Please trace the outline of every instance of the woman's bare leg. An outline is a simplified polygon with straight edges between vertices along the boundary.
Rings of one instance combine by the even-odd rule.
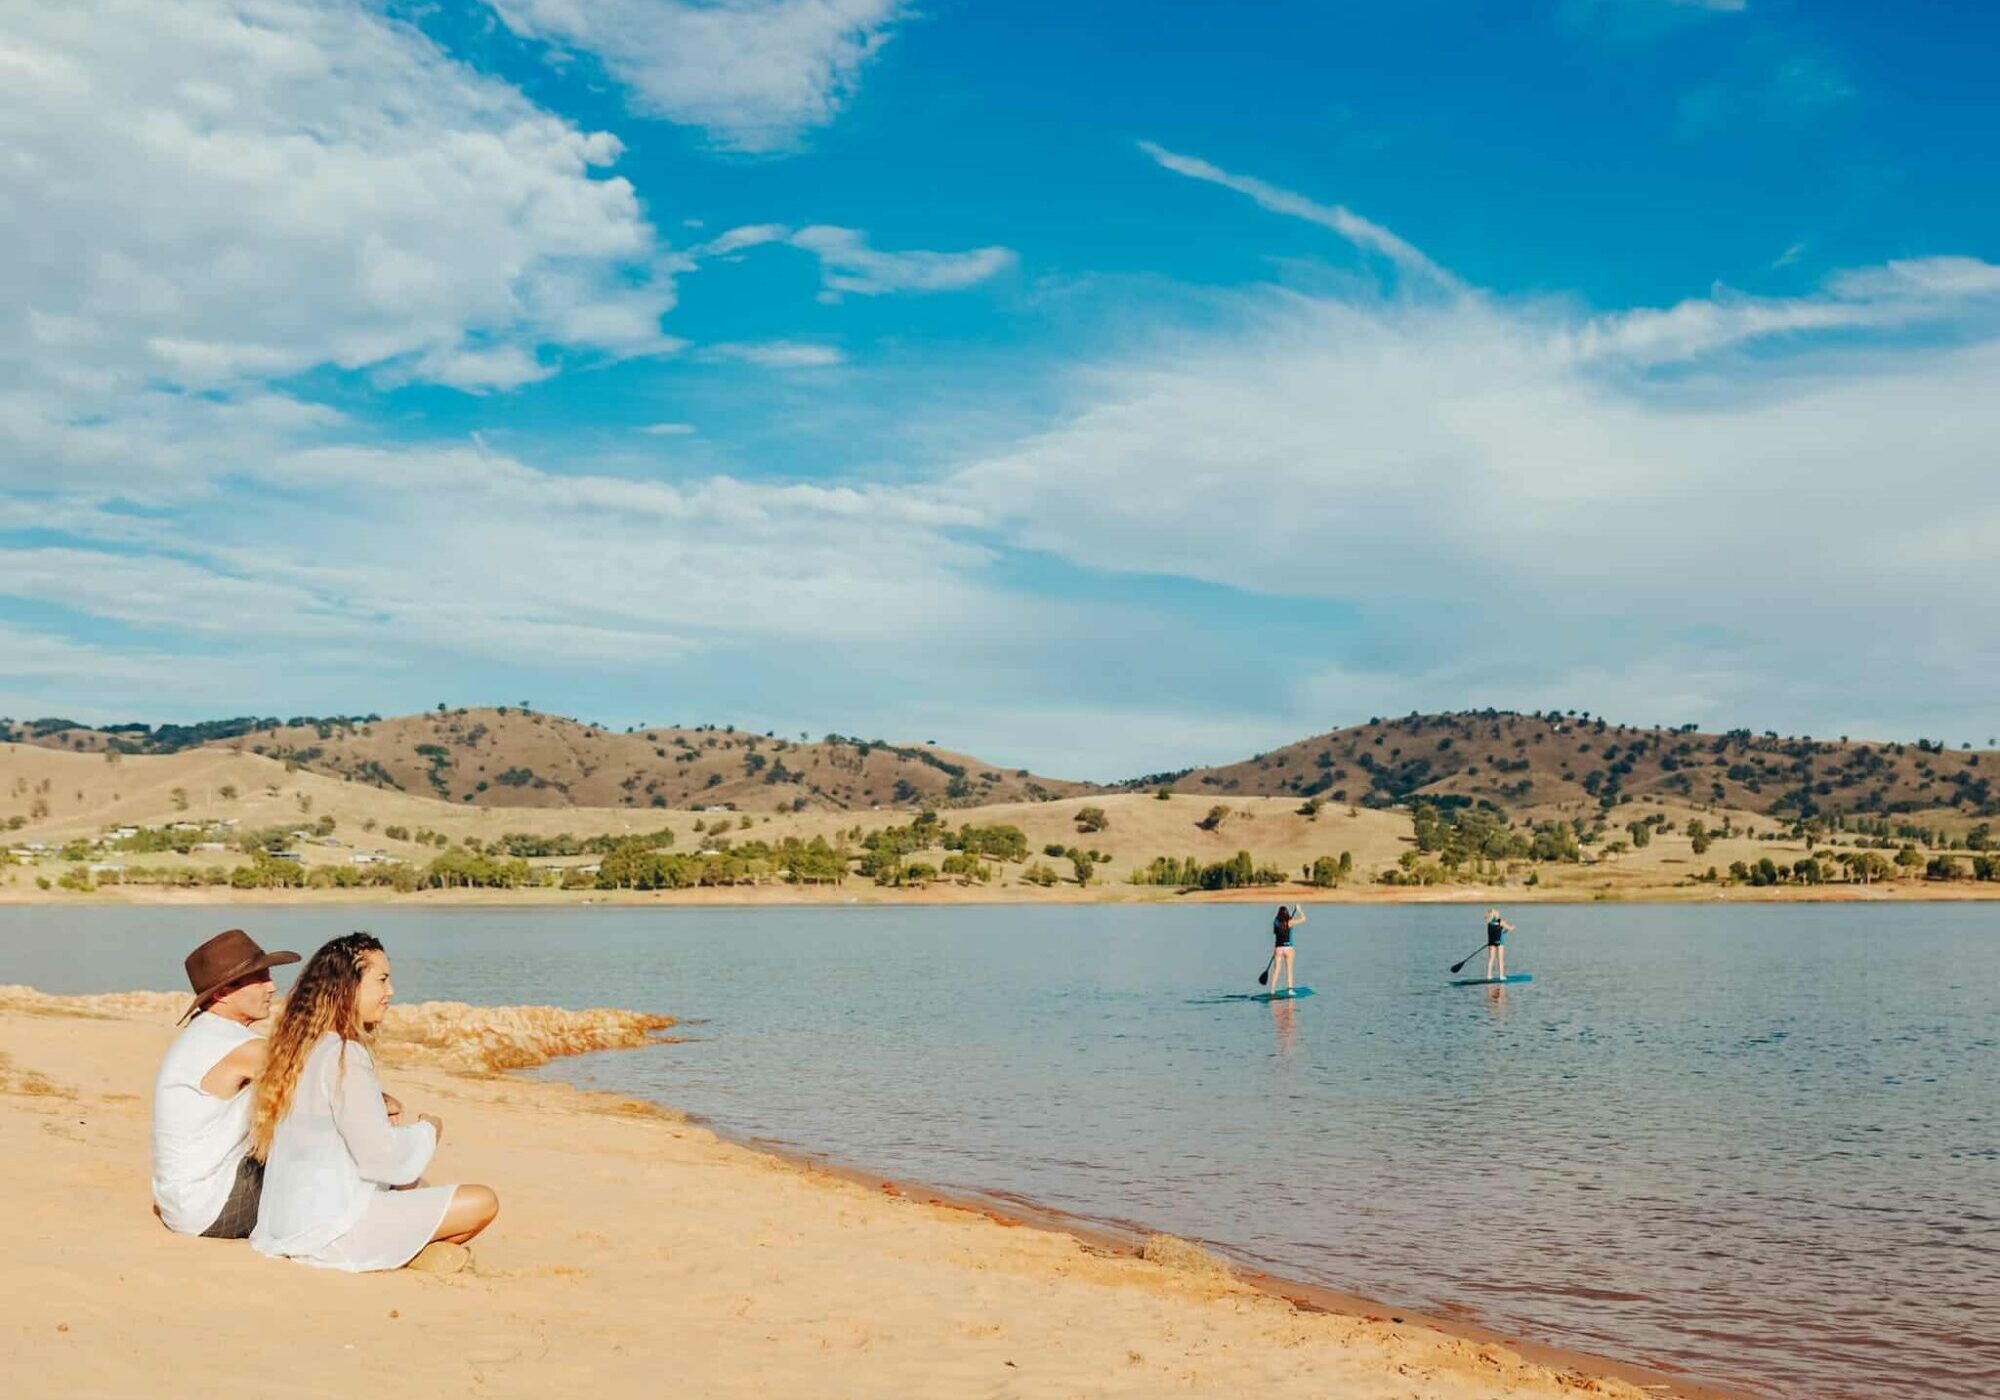
[[[445,1241],[458,1244],[467,1244],[492,1223],[500,1208],[496,1192],[483,1185],[463,1185],[457,1187],[452,1201],[431,1238],[435,1241]]]
[[[1288,947],[1283,954],[1284,972],[1287,990],[1293,990],[1295,985],[1294,972],[1294,950]]]
[[[1504,979],[1506,975],[1505,970],[1505,960],[1504,945],[1498,945],[1495,950],[1497,958],[1498,977]]]

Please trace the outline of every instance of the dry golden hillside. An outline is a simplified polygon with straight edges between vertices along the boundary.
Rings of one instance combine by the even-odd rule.
[[[603,808],[496,808],[429,798],[293,767],[271,757],[203,747],[165,755],[120,756],[0,742],[0,822],[10,846],[45,848],[0,873],[0,899],[34,892],[36,882],[100,860],[174,870],[242,866],[251,858],[240,848],[129,855],[102,837],[118,828],[230,823],[229,837],[271,830],[314,833],[287,841],[308,868],[351,866],[358,855],[380,851],[420,869],[447,847],[496,847],[508,834],[618,838],[672,832],[671,850],[691,853],[722,844],[819,837],[857,851],[867,834],[912,821],[907,809],[842,811],[824,807],[774,813]],[[1068,884],[1069,862],[1043,856],[1045,847],[1096,849],[1111,858],[1096,871],[1095,894],[1102,898],[1175,898],[1172,889],[1131,886],[1129,876],[1160,856],[1203,863],[1226,861],[1240,850],[1294,878],[1320,857],[1353,856],[1353,890],[1365,890],[1416,846],[1409,812],[1329,803],[1313,809],[1295,797],[1178,794],[1162,801],[1149,789],[945,811],[949,824],[1017,825],[1028,838],[1029,863],[1000,862],[987,892],[1004,897],[1045,897],[1025,883],[1027,865],[1048,860]],[[1621,808],[1618,817],[1658,814],[1668,823],[1644,849],[1626,849],[1616,824],[1576,863],[1513,863],[1503,882],[1517,896],[1531,874],[1539,896],[1651,896],[1689,885],[1703,871],[1768,858],[1784,866],[1815,853],[1803,840],[1782,838],[1786,824],[1755,815],[1641,798]],[[1398,891],[1413,898],[1476,898],[1500,873],[1491,870],[1425,891]],[[1716,834],[1707,850],[1693,851],[1685,821],[1698,814]],[[91,854],[65,860],[54,849],[78,837],[98,841]],[[874,888],[858,876],[829,897],[852,898]],[[1829,862],[1853,842],[1816,847]],[[1217,805],[1230,810],[1212,829],[1204,822]],[[942,851],[913,857],[937,863]],[[1910,892],[1939,888],[1917,881]]]
[[[429,798],[295,767],[268,756],[202,747],[168,755],[119,755],[0,743],[0,825],[17,816],[24,821],[6,840],[55,844],[125,826],[160,828],[179,822],[235,822],[237,830],[310,829],[332,818],[329,834],[297,843],[307,865],[346,863],[355,849],[379,850],[421,863],[439,848],[418,838],[434,833],[450,844],[492,843],[509,833],[625,836],[670,829],[676,851],[698,850],[722,834],[731,840],[827,837],[832,842],[911,821],[909,810],[889,808],[849,811],[813,806],[796,812],[732,813],[623,807],[495,808]],[[1406,813],[1326,808],[1310,819],[1291,798],[1241,799],[1215,831],[1200,826],[1211,804],[1127,793],[996,804],[945,812],[950,823],[1017,825],[1037,855],[1048,845],[1091,847],[1113,856],[1103,876],[1115,882],[1160,854],[1215,862],[1242,850],[1287,869],[1347,850],[1364,869],[1393,862],[1409,844],[1410,823]],[[1090,806],[1104,812],[1104,827],[1086,831],[1077,818]],[[150,864],[172,864],[179,856],[132,857]],[[193,859],[238,859],[232,851]]]
[[[483,807],[689,808],[719,804],[756,812],[818,807],[845,810],[883,806],[965,806],[1040,799],[1090,790],[1090,785],[1037,777],[1023,769],[1003,769],[932,744],[898,745],[829,737],[813,741],[720,728],[653,727],[626,733],[514,707],[438,711],[385,719],[333,719],[264,726],[202,744],[205,749],[267,756],[290,766],[418,796]],[[146,733],[34,726],[15,731],[32,746],[95,754],[120,744],[143,748],[150,742]],[[170,730],[168,743],[187,737]]]
[[[1269,794],[1321,795],[1331,801],[1382,804],[1453,795],[1490,801],[1509,813],[1534,817],[1570,816],[1644,796],[1686,806],[1724,808],[1779,817],[1925,815],[1961,825],[2000,814],[2000,752],[1955,750],[1931,741],[1883,743],[1638,727],[1583,716],[1529,715],[1490,711],[1380,719],[1306,739],[1242,762],[1158,777],[1179,792],[1214,795]]]

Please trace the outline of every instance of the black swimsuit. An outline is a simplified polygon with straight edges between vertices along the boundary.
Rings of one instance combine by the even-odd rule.
[[[1274,919],[1274,932],[1275,948],[1292,948],[1291,924],[1290,920]]]
[[[1496,919],[1489,922],[1487,926],[1487,934],[1489,946],[1501,946],[1504,940],[1505,926],[1503,922]]]

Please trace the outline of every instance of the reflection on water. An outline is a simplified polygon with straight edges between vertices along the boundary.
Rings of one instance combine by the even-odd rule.
[[[1269,1004],[1276,1036],[1275,1058],[1282,1064],[1291,1060],[1297,1052],[1297,1025],[1298,1003],[1294,1001],[1273,1001]]]
[[[1467,1309],[1507,1329],[1817,1400],[1922,1400],[2000,1395],[2000,941],[1981,907],[1537,907],[1514,910],[1509,965],[1537,979],[1511,987],[1448,987],[1446,969],[1481,932],[1478,908],[1321,907],[1299,936],[1316,997],[1268,1004],[1248,998],[1270,934],[1261,912],[1231,907],[1013,909],[578,911],[16,909],[0,911],[0,979],[71,991],[174,985],[185,950],[226,923],[243,923],[266,945],[305,949],[347,928],[369,927],[389,943],[404,998],[626,1006],[703,1019],[690,1044],[562,1062],[544,1073],[661,1098],[742,1135],[778,1138],[850,1162],[947,1186],[1008,1191],[1061,1208],[1207,1240],[1268,1268],[1415,1307]]]

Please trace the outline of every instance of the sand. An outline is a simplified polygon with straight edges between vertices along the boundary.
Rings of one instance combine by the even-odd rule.
[[[1023,1227],[739,1147],[660,1108],[495,1072],[572,1050],[643,1043],[667,1029],[657,1018],[439,1006],[405,1009],[381,1048],[385,1081],[412,1109],[440,1113],[447,1128],[432,1180],[486,1182],[504,1204],[468,1275],[336,1275],[263,1259],[241,1244],[172,1236],[148,1212],[148,1086],[182,1002],[162,993],[64,999],[0,988],[0,1157],[8,1166],[0,1209],[0,1372],[19,1395],[351,1396],[365,1393],[551,1397],[578,1393],[814,1397],[1340,1396],[1350,1400],[1662,1396],[1670,1391],[1526,1360],[1517,1350],[1416,1324],[1306,1310],[1234,1277],[1203,1250],[1156,1239],[1141,1259],[1062,1231]]]

